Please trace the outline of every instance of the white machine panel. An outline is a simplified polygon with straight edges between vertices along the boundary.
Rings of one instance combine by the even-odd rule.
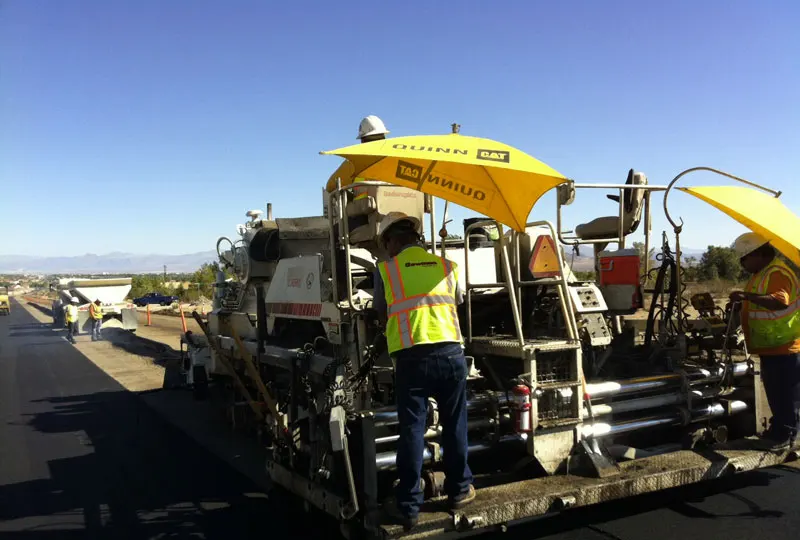
[[[279,262],[273,279],[266,293],[266,299],[267,313],[274,316],[309,319],[319,319],[322,307],[320,284],[321,256],[317,255],[311,255],[284,259]]]
[[[570,296],[573,302],[576,312],[582,314],[604,312],[608,310],[605,300],[599,288],[594,284],[585,284],[578,286],[570,286],[569,289]]]

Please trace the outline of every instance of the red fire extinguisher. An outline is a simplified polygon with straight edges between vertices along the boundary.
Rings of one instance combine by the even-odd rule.
[[[511,399],[513,407],[515,410],[515,423],[516,431],[522,433],[531,432],[531,392],[528,386],[520,384],[514,387],[511,392]]]

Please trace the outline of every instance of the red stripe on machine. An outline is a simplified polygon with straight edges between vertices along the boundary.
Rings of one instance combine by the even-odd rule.
[[[287,315],[307,317],[320,317],[322,306],[321,304],[301,303],[267,303],[266,306],[267,312],[276,315]]]

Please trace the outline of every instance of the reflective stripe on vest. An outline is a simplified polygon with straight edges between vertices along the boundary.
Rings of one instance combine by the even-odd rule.
[[[800,338],[800,289],[797,278],[789,267],[778,258],[751,279],[746,288],[747,292],[760,295],[766,295],[770,276],[777,271],[785,276],[790,282],[789,305],[785,308],[778,310],[769,310],[749,301],[748,312],[748,345],[754,350],[774,348],[791,343]]]
[[[366,198],[368,195],[367,191],[369,186],[364,186],[360,187],[354,186],[353,190],[354,200],[358,200]],[[360,177],[356,177],[353,182],[354,184],[368,181],[364,178]]]
[[[66,309],[66,322],[76,322],[78,319],[78,308],[73,305],[68,305]]]
[[[379,264],[379,271],[384,282],[388,316],[386,332],[389,354],[415,345],[445,342],[462,342],[458,320],[456,302],[457,267],[450,261],[429,253],[421,247],[410,247],[389,261]]]

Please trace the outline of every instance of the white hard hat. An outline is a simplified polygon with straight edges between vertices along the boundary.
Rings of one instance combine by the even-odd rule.
[[[71,300],[69,300],[73,303],[79,303],[79,301],[77,297],[71,297]]]
[[[389,133],[383,121],[378,117],[374,115],[369,115],[361,120],[359,127],[357,139],[362,139],[369,136],[379,135],[383,134],[384,135]]]
[[[409,223],[417,233],[420,233],[421,223],[419,219],[401,212],[390,212],[380,221],[378,229],[378,244],[384,247],[384,235],[392,226],[400,222],[405,221],[409,222]]]
[[[751,253],[762,246],[768,243],[768,240],[757,233],[749,232],[741,235],[735,240],[733,248],[739,256],[741,258]]]

